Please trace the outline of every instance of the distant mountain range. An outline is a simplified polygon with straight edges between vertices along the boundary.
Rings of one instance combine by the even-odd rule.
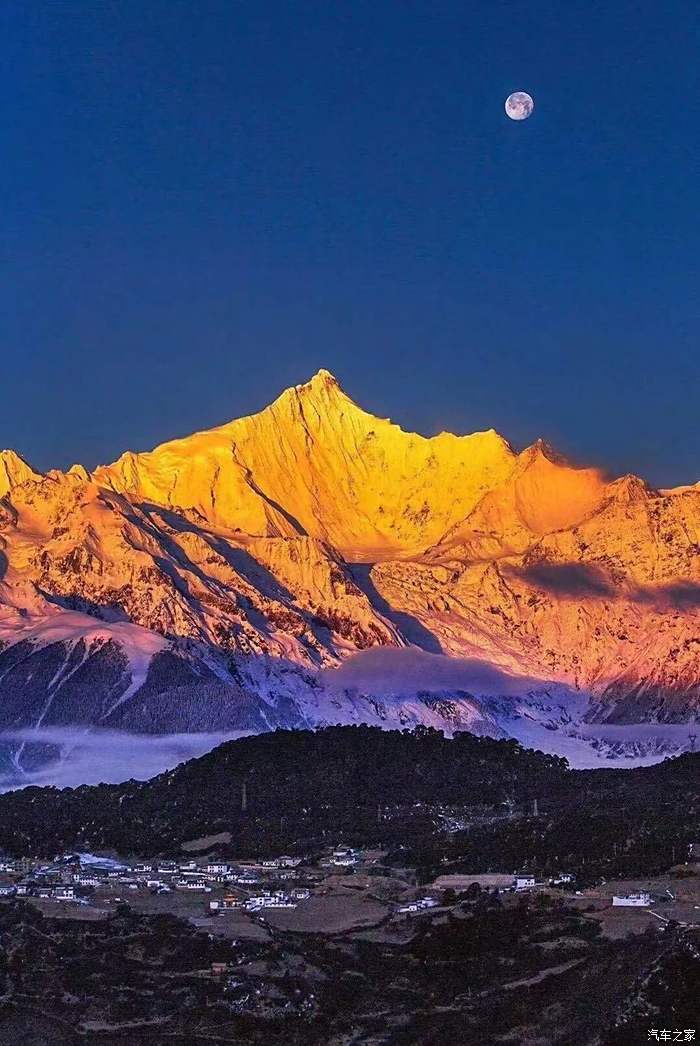
[[[0,452],[0,731],[5,731],[4,774],[17,779],[56,757],[57,731],[106,729],[151,734],[259,732],[274,727],[360,721],[392,727],[422,724],[520,739],[585,765],[617,756],[649,761],[690,746],[700,704],[700,488],[652,489],[635,475],[609,480],[599,470],[574,468],[541,441],[517,454],[497,432],[423,437],[364,412],[323,369],[255,415],[139,453],[127,452],[112,465],[38,474],[13,451]]]

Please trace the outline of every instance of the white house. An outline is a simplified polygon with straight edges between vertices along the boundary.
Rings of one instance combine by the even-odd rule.
[[[263,903],[267,899],[269,895],[256,895],[248,898],[245,902],[245,907],[249,909],[262,907]]]
[[[179,870],[176,862],[172,860],[158,860],[156,864],[156,871],[162,874],[174,874]]]
[[[254,911],[263,908],[295,908],[297,903],[279,889],[271,893],[267,891],[259,895],[250,897],[245,903],[246,909]]]
[[[414,913],[438,906],[438,901],[435,897],[426,896],[399,906],[396,910],[400,913]]]
[[[99,877],[86,872],[73,873],[73,882],[78,885],[87,886],[98,887],[103,884],[103,880]]]
[[[196,891],[211,892],[211,888],[204,879],[180,878],[173,883],[177,889],[181,890]]]
[[[206,864],[206,872],[211,875],[228,875],[231,869],[229,863],[217,862]]]
[[[0,881],[0,896],[13,896],[16,892],[16,888],[14,883],[9,881]]]
[[[157,864],[157,871],[162,874],[174,874],[178,870],[176,862],[171,860],[159,860]]]
[[[332,859],[332,864],[339,867],[350,867],[356,865],[359,860],[359,856],[355,851],[347,850],[340,850],[334,852]]]
[[[332,856],[332,863],[341,866],[348,866],[356,864],[360,859],[360,855],[358,851],[350,847],[340,846],[333,851]]]
[[[535,887],[536,883],[535,875],[523,872],[515,874],[513,886],[515,890],[523,890]]]
[[[613,906],[639,907],[648,907],[651,903],[651,898],[649,894],[645,892],[638,892],[623,896],[613,896],[612,903]]]
[[[244,900],[238,896],[233,894],[229,894],[218,900],[209,901],[209,908],[212,910],[233,910],[241,908],[244,906]]]
[[[71,901],[75,900],[75,889],[73,885],[55,885],[53,892],[53,896],[56,901]]]

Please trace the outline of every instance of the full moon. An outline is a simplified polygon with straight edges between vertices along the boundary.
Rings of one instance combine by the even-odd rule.
[[[509,95],[505,103],[505,112],[510,119],[518,121],[523,120],[529,117],[533,111],[534,107],[534,102],[532,97],[526,92],[518,91]]]

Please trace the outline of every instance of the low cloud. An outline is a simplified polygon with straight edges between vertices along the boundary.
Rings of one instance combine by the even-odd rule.
[[[330,691],[351,688],[378,696],[408,696],[420,691],[463,690],[475,695],[519,696],[531,690],[553,685],[551,681],[511,674],[483,659],[454,657],[426,652],[415,647],[375,647],[355,653],[338,667],[322,671],[320,675],[324,684]]]
[[[19,765],[29,766],[38,760],[31,758],[33,745],[50,746],[56,750],[56,757],[21,774],[6,774],[0,778],[0,790],[6,791],[31,785],[51,785],[59,787],[75,787],[82,784],[117,783],[130,779],[145,780],[184,761],[204,754],[225,741],[242,736],[247,732],[144,735],[113,731],[60,728],[44,728],[0,732],[0,746],[17,751],[20,745],[25,745],[26,758],[19,757]]]

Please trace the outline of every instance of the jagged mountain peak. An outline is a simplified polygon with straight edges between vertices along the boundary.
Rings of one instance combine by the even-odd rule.
[[[630,502],[643,501],[652,497],[657,496],[658,492],[651,488],[649,484],[639,476],[632,474],[627,474],[612,482],[609,486],[609,491],[611,496],[622,502]]]
[[[561,467],[570,468],[576,468],[577,466],[545,439],[540,437],[532,444],[521,451],[519,455],[519,459],[524,465],[528,465],[542,459],[550,463]]]
[[[483,493],[499,483],[512,469],[516,456],[506,441],[492,430],[463,437],[445,433],[431,438],[402,430],[398,425],[368,413],[347,396],[331,372],[321,369],[306,383],[288,388],[261,412],[164,444],[145,454],[125,453],[115,464],[95,470],[94,480],[132,497],[193,512],[216,527],[240,530],[255,536],[295,536],[307,534],[327,542],[352,558],[372,559],[421,551],[475,505]]]
[[[338,380],[330,371],[321,367],[310,379],[305,382],[291,386],[281,392],[279,396],[259,413],[264,415],[267,410],[276,413],[286,409],[296,413],[305,407],[310,407],[327,416],[341,415],[347,411],[365,413],[359,405],[349,397]],[[235,421],[228,424],[236,425]]]
[[[35,472],[28,463],[12,449],[0,450],[0,497],[4,496],[15,487],[29,481],[35,481],[41,478],[40,474]]]
[[[320,388],[328,388],[333,387],[342,390],[339,381],[332,372],[324,368],[321,368],[305,383],[296,386],[297,389],[308,389],[312,390]]]
[[[606,499],[607,485],[602,471],[595,468],[578,468],[570,464],[543,440],[539,440],[515,457],[513,468],[500,484],[488,491],[468,515],[453,526],[429,552],[432,559],[442,560],[455,557],[482,561],[524,552],[544,535],[573,527],[600,509]]]
[[[574,467],[541,439],[518,455],[494,429],[463,436],[447,432],[427,438],[369,413],[350,399],[330,372],[322,369],[304,383],[290,387],[258,413],[160,445],[148,453],[125,452],[116,462],[90,473],[80,466],[40,475],[11,450],[0,453],[0,695],[6,724],[35,723],[51,696],[53,715],[78,722],[83,701],[89,722],[101,722],[108,709],[123,709],[119,725],[145,726],[128,702],[139,692],[139,713],[172,727],[175,707],[193,724],[200,697],[213,724],[243,677],[258,701],[254,727],[324,721],[337,714],[401,722],[426,721],[426,704],[377,705],[369,692],[350,708],[327,703],[312,674],[368,648],[416,644],[432,654],[482,659],[543,685],[571,683],[596,697],[602,718],[624,715],[681,718],[695,713],[700,675],[697,665],[700,621],[700,490],[657,492],[633,475],[609,482],[599,469]]]

